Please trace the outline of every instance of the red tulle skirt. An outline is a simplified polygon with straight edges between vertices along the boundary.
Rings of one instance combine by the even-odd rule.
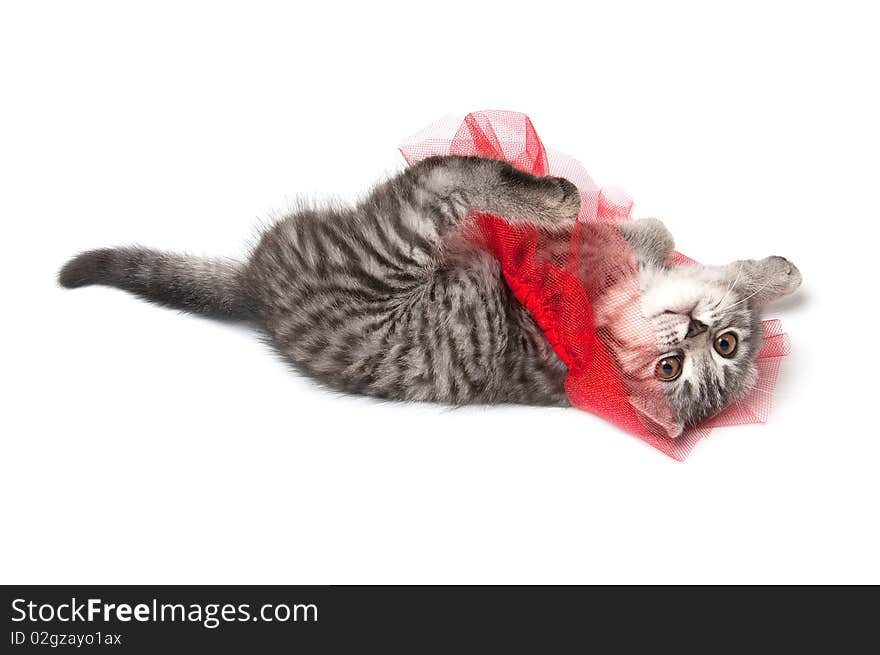
[[[462,122],[439,121],[408,140],[399,148],[409,164],[430,156],[454,154],[503,159],[529,174],[563,176],[578,186],[582,201],[581,210],[566,249],[537,227],[510,224],[497,215],[473,214],[466,228],[471,239],[494,255],[513,294],[530,312],[569,371],[564,386],[572,406],[603,417],[677,460],[683,460],[698,441],[716,427],[766,421],[781,357],[788,353],[788,341],[778,321],[763,321],[764,344],[757,357],[758,381],[750,393],[718,414],[674,437],[676,418],[659,381],[630,374],[618,355],[624,342],[628,351],[638,347],[657,355],[654,329],[641,314],[636,257],[612,223],[629,220],[632,202],[624,193],[596,186],[579,161],[558,152],[545,149],[527,116],[516,112],[488,111],[469,114]],[[669,262],[678,265],[693,261],[676,251]]]

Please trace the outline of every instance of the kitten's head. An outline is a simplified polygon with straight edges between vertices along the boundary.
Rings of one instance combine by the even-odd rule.
[[[719,412],[752,390],[757,378],[756,356],[762,345],[761,311],[767,303],[792,293],[800,285],[801,275],[795,266],[782,257],[738,261],[725,266],[669,265],[665,263],[672,250],[672,238],[659,221],[634,221],[620,226],[632,264],[615,268],[615,282],[592,296],[597,330],[617,362],[627,387],[630,401],[645,422],[664,435],[677,438],[683,430]],[[607,254],[610,241],[606,238],[602,245]],[[605,261],[593,258],[592,264]],[[592,257],[603,257],[598,251]]]
[[[795,266],[782,257],[769,257],[762,260],[746,260],[720,267],[694,265],[682,266],[641,266],[642,313],[653,325],[657,343],[657,356],[653,368],[653,376],[660,383],[681,430],[717,413],[745,395],[754,386],[757,376],[755,358],[762,345],[761,311],[767,303],[794,292],[801,283],[801,275]]]
[[[725,266],[662,266],[642,265],[640,273],[642,314],[653,326],[657,347],[655,361],[643,361],[641,375],[651,374],[661,386],[674,416],[674,425],[666,427],[670,436],[678,436],[683,429],[715,414],[741,398],[753,388],[757,377],[756,357],[762,342],[761,309],[769,302],[792,293],[801,284],[801,275],[797,268],[784,257],[769,257],[761,260],[744,260]]]

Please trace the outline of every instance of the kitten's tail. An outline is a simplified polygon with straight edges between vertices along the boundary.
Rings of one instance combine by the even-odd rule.
[[[216,317],[246,319],[254,314],[245,290],[244,268],[241,263],[224,259],[207,259],[137,247],[99,249],[83,252],[66,263],[59,273],[58,282],[67,289],[96,284],[115,287],[128,291],[148,300],[171,307]]]

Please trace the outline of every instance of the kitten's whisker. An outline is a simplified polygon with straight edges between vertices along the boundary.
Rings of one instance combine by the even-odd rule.
[[[755,386],[748,386],[750,387],[745,387],[747,391],[757,391],[770,395],[771,395],[775,392],[773,390],[769,390],[761,387]]]
[[[726,310],[731,308],[739,304],[748,300],[752,297],[759,293],[769,286],[772,282],[772,280],[768,280],[767,282],[758,289],[749,295],[742,299],[724,308]]]
[[[742,263],[740,263],[737,276],[734,280],[729,286],[727,290],[720,300],[715,305],[713,308],[713,311],[717,310],[732,290],[736,285],[740,277],[742,270]]]

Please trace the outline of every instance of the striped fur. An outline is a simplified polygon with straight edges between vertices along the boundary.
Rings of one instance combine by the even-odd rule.
[[[564,249],[581,201],[576,188],[563,178],[530,176],[501,161],[452,156],[428,158],[374,189],[362,203],[350,209],[305,209],[287,217],[267,230],[246,263],[200,259],[136,247],[95,250],[83,253],[66,264],[58,278],[64,287],[100,284],[118,287],[160,304],[209,315],[257,321],[279,352],[303,372],[334,389],[389,399],[441,402],[451,404],[479,403],[568,404],[562,384],[566,370],[527,311],[512,297],[501,277],[497,261],[462,238],[459,229],[470,211],[483,211],[540,226],[559,235],[559,248]],[[638,255],[645,277],[662,286],[665,258],[672,247],[671,238],[658,221],[641,221],[619,228]],[[749,287],[736,281],[733,298],[743,298]],[[659,352],[653,351],[648,358],[650,368]],[[702,410],[683,415],[703,416]]]

